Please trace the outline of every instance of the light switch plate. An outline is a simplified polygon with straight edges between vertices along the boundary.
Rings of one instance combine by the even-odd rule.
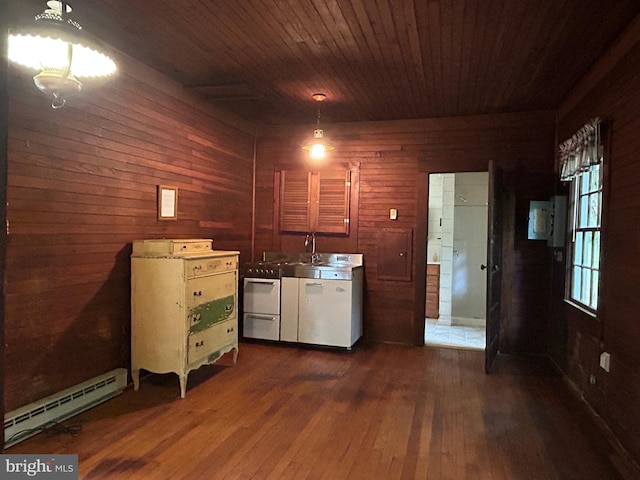
[[[393,208],[391,210],[390,208],[389,218],[392,220],[397,220],[398,214],[398,213],[397,209]]]
[[[607,352],[602,352],[600,356],[600,367],[606,371],[607,372],[611,371],[610,370],[610,354]]]

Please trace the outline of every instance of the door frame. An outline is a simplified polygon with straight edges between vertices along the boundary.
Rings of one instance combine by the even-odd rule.
[[[425,171],[420,171],[417,190],[419,200],[416,210],[416,235],[414,241],[414,270],[415,274],[414,291],[415,302],[414,307],[413,340],[414,346],[425,346],[424,338],[425,334],[426,271],[425,266],[427,262],[427,244],[429,181],[429,174],[444,173],[489,172],[492,161],[487,161],[486,167],[482,169],[455,168],[443,170]],[[490,244],[490,231],[487,231],[487,243]],[[503,207],[502,214],[506,213],[507,209]],[[489,284],[487,284],[487,294],[489,294]],[[491,199],[489,199],[489,210],[491,207]],[[504,189],[509,188],[505,182]],[[503,239],[499,242],[504,245]],[[497,296],[502,296],[500,291]],[[502,230],[498,234],[503,235]]]

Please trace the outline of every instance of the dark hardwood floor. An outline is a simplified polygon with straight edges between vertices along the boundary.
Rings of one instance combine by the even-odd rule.
[[[635,472],[618,473],[624,459],[605,441],[589,413],[566,390],[561,378],[535,360],[498,357],[497,374],[483,374],[483,352],[382,345],[361,345],[352,352],[328,351],[242,342],[237,366],[225,357],[220,364],[199,369],[190,375],[186,399],[180,399],[176,374],[146,376],[138,393],[129,388],[121,395],[65,422],[68,427],[82,427],[75,436],[61,432],[42,433],[9,449],[4,453],[78,453],[80,478],[107,479],[399,479],[587,480],[632,479]]]

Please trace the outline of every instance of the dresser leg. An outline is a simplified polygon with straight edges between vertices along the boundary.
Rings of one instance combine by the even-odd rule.
[[[187,375],[187,374],[183,375],[179,375],[180,390],[181,394],[181,398],[185,398],[186,393]]]
[[[131,374],[134,388],[134,391],[138,391],[139,387],[139,379],[140,371],[139,369],[137,370],[132,370]]]
[[[237,359],[239,351],[239,349],[238,347],[234,347],[233,358],[233,365],[236,365],[237,363]]]

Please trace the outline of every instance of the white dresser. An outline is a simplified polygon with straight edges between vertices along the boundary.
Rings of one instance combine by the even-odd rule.
[[[212,249],[212,240],[208,239],[134,240],[131,258],[131,302],[132,312],[131,341],[132,377],[135,391],[139,388],[140,369],[155,373],[176,373],[179,377],[181,398],[185,397],[188,372],[203,365],[216,362],[222,355],[233,350],[233,364],[237,361],[238,347],[237,290],[238,286],[238,251],[216,251]]]

